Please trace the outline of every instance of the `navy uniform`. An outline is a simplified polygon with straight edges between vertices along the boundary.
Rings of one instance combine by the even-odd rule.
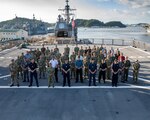
[[[115,60],[112,66],[112,87],[116,86],[117,87],[118,80],[118,76],[119,68],[120,68],[118,62],[117,64],[117,60]]]
[[[91,81],[93,77],[93,85],[96,86],[96,81],[95,77],[96,75],[97,67],[96,62],[95,64],[93,59],[92,61],[89,65],[89,86],[91,86]]]
[[[62,66],[63,80],[63,88],[66,84],[66,77],[67,79],[69,88],[70,86],[70,63],[69,65],[68,60],[66,60],[64,64]]]
[[[39,87],[39,84],[37,74],[37,63],[35,63],[34,59],[32,59],[30,64],[29,64],[30,78],[30,82],[29,87],[31,87],[33,82],[33,76],[35,78],[37,87]]]
[[[83,72],[82,73],[83,67],[83,62],[84,61],[80,60],[80,56],[78,56],[78,61],[77,59],[75,63],[76,69],[76,84],[78,82],[79,76],[80,74],[80,80],[82,84],[83,82],[83,76],[82,78]]]
[[[101,78],[102,75],[103,79],[103,80],[105,84],[106,75],[107,65],[104,61],[103,59],[102,62],[99,67],[99,78],[98,79],[100,84]]]

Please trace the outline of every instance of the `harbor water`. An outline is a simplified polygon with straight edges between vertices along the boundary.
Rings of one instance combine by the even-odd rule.
[[[112,40],[110,39],[118,40],[119,43],[119,40],[125,40],[125,42],[127,41],[131,41],[136,40],[134,41],[139,41],[143,42],[148,43],[150,44],[150,33],[147,33],[145,29],[141,27],[128,27],[126,28],[78,28],[78,38],[81,39],[87,39],[85,38],[92,40],[94,40],[94,43],[98,43],[101,44],[101,41],[102,39],[107,40]]]

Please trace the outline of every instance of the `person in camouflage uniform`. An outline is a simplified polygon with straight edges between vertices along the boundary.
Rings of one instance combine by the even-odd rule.
[[[55,69],[53,68],[52,67],[51,63],[48,63],[47,69],[45,70],[47,70],[48,82],[48,87],[49,87],[53,86],[54,88],[54,77]]]
[[[51,52],[50,51],[48,46],[45,52],[46,56],[47,55]]]
[[[97,65],[98,61],[98,59],[95,52],[93,52],[91,59],[93,59],[95,64]]]
[[[38,63],[38,59],[39,60],[42,53],[41,52],[38,47],[35,53],[35,55]]]
[[[88,63],[86,54],[84,54],[83,60],[83,64],[84,76],[85,79],[88,78],[88,70],[89,72],[88,67],[89,64]]]
[[[83,46],[81,46],[81,49],[79,51],[81,56],[83,56],[84,50],[83,51]]]
[[[58,53],[59,51],[59,47],[58,49],[57,44],[54,49],[54,53]]]
[[[104,56],[101,50],[100,53],[98,56],[98,64],[100,65],[102,60],[104,59]]]
[[[125,63],[124,76],[125,74],[124,78],[125,76],[125,81],[128,81],[128,77],[129,69],[131,65],[130,59],[129,61],[127,56],[126,58]]]
[[[27,82],[25,81],[29,82],[29,74],[28,67],[29,63],[28,63],[27,59],[24,58],[24,60],[21,65],[23,72],[23,82]]]
[[[11,76],[11,82],[10,87],[14,86],[15,83],[17,83],[18,88],[19,86],[19,79],[17,79],[17,74],[16,67],[17,69],[17,64],[16,64],[14,59],[12,59],[11,62],[11,64],[9,64],[9,68]]]
[[[107,56],[107,58],[105,60],[107,66],[106,75],[107,80],[110,80],[111,78],[111,65],[112,63],[109,56]]]
[[[66,47],[64,49],[65,55],[68,56],[69,59],[70,49],[67,44]]]
[[[133,64],[133,79],[135,82],[136,83],[137,83],[138,77],[140,66],[140,64],[138,60]]]
[[[75,54],[78,55],[79,49],[78,45],[76,43],[76,47],[74,49]]]
[[[16,60],[17,61],[15,61],[17,66],[16,67],[17,75],[17,79],[20,79],[20,75],[22,80],[23,80],[23,71],[21,65],[23,61],[19,58],[21,57],[19,55]]]
[[[39,79],[41,79],[41,75],[43,74],[43,78],[45,78],[46,64],[46,62],[44,58],[42,57],[44,56],[40,56],[40,58],[38,62],[39,74]]]
[[[76,56],[74,52],[73,51],[70,57],[70,60],[73,60],[71,59],[75,60],[76,58]]]

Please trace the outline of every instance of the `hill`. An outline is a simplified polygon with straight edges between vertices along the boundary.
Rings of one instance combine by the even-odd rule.
[[[77,26],[80,27],[95,27],[93,26],[102,27],[121,27],[122,28],[127,26],[125,25],[119,21],[113,21],[105,23],[96,19],[84,20],[86,19],[77,19],[76,22]]]
[[[33,19],[23,18],[18,17],[14,18],[14,19],[1,22],[0,23],[0,28],[3,29],[23,29],[23,28],[28,26],[29,25],[33,25]],[[51,24],[46,22],[42,22],[41,20],[37,20],[35,19],[34,21],[35,25],[39,25],[42,24],[46,27],[50,27],[54,25],[55,24]]]

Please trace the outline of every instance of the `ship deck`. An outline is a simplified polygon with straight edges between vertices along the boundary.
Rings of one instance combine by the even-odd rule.
[[[19,88],[15,87],[10,88],[8,85],[10,82],[10,77],[9,73],[8,66],[12,58],[16,58],[16,56],[22,53],[27,51],[27,49],[23,49],[21,50],[14,48],[0,52],[0,99],[1,97],[0,106],[0,115],[2,120],[20,120],[18,119],[25,120],[85,120],[132,120],[148,120],[150,117],[149,111],[150,111],[150,57],[150,53],[139,49],[131,46],[117,46],[107,45],[106,48],[114,47],[114,50],[118,48],[123,52],[125,56],[129,56],[131,63],[138,59],[141,65],[138,84],[133,84],[132,77],[132,69],[130,70],[129,81],[128,83],[119,83],[117,88],[112,88],[110,80],[106,81],[106,84],[101,83],[100,85],[98,82],[96,87],[88,87],[88,80],[84,80],[84,84],[78,83],[76,84],[74,80],[71,81],[71,87],[62,87],[62,78],[59,72],[59,83],[55,83],[55,88],[47,88],[47,80],[42,79],[38,81],[41,83],[39,88],[35,87],[29,88],[27,87],[28,83],[21,83],[21,86]],[[63,51],[65,45],[58,45],[60,51]],[[69,45],[72,52],[75,45]],[[52,45],[48,48],[53,48],[56,46]],[[30,48],[35,48],[38,46],[31,46]],[[84,47],[87,45],[81,45]],[[42,46],[37,47],[39,48]]]

